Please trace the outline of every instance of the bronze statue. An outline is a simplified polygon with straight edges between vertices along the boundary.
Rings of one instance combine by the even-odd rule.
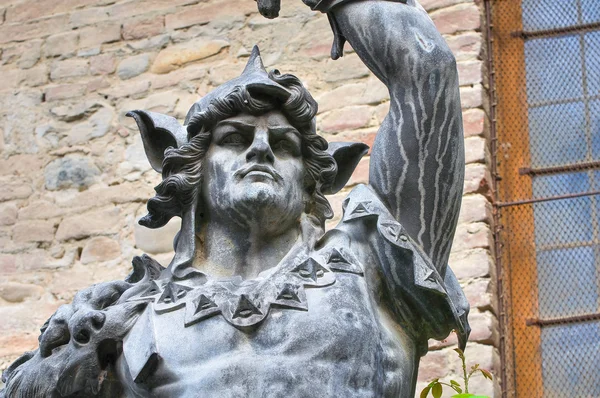
[[[241,76],[215,89],[192,106],[183,126],[169,116],[138,110],[129,113],[138,123],[149,162],[163,177],[141,223],[150,228],[162,227],[174,216],[182,217],[182,228],[174,242],[175,256],[166,269],[146,255],[133,260],[134,271],[123,281],[98,284],[78,293],[72,304],[61,307],[43,327],[38,350],[24,354],[3,375],[6,385],[0,397],[64,396],[143,397],[414,397],[419,358],[426,353],[428,338],[443,339],[454,329],[463,349],[468,336],[468,303],[447,263],[462,197],[464,162],[461,112],[455,59],[424,10],[414,1],[349,1],[304,1],[316,9],[327,13],[336,37],[331,55],[338,58],[347,39],[364,62],[390,88],[390,111],[379,131],[371,156],[370,184],[355,187],[343,203],[344,214],[338,226],[325,232],[325,220],[333,216],[325,195],[341,190],[368,147],[358,143],[328,143],[315,133],[316,102],[295,76],[265,71],[256,46]],[[259,1],[259,10],[271,18],[277,16],[279,1]]]

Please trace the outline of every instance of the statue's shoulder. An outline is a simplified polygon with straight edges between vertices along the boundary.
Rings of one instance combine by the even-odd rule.
[[[404,324],[408,330],[415,328],[415,335],[425,335],[429,338],[444,339],[451,330],[456,330],[460,341],[464,345],[470,331],[467,320],[469,305],[455,276],[449,268],[433,263],[418,242],[413,239],[401,223],[394,218],[382,198],[369,186],[360,184],[352,190],[342,204],[343,214],[338,226],[326,234],[335,235],[338,230],[348,237],[353,252],[358,254],[360,261],[377,272],[385,287],[385,300],[400,323]]]
[[[61,396],[118,396],[120,388],[115,378],[108,375],[112,370],[112,364],[121,354],[122,340],[132,327],[146,305],[144,301],[133,302],[127,299],[136,295],[148,286],[149,282],[158,277],[163,269],[156,261],[145,255],[133,259],[133,271],[122,281],[113,281],[96,284],[78,292],[71,303],[61,306],[46,322],[41,329],[38,349],[24,354],[8,367],[1,377],[6,386],[0,393],[0,397]]]

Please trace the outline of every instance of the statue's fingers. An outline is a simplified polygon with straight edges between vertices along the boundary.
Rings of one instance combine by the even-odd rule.
[[[50,323],[48,327],[40,337],[39,342],[40,353],[42,357],[47,357],[52,354],[52,350],[60,346],[68,343],[70,339],[70,335],[68,327],[66,322],[62,321],[54,322]]]
[[[259,11],[264,17],[272,19],[278,17],[281,6],[281,0],[257,0],[258,6]]]

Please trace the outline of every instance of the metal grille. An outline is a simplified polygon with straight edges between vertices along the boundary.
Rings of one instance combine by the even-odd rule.
[[[488,64],[492,97],[491,101],[493,170],[495,176],[496,256],[499,266],[499,280],[503,394],[510,397],[600,397],[600,0],[487,0],[486,9],[491,59]]]

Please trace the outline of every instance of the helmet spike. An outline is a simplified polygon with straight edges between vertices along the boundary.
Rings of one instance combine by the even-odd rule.
[[[263,63],[258,46],[254,45],[250,56],[246,66],[241,76],[256,72],[260,72],[267,73]]]

